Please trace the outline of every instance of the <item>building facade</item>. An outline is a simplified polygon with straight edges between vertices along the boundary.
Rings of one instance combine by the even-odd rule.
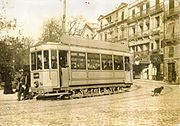
[[[100,40],[123,43],[128,44],[130,51],[134,57],[133,68],[135,77],[144,79],[165,80],[170,82],[174,82],[179,83],[180,81],[180,43],[179,45],[180,37],[180,17],[179,19],[180,1],[178,0],[135,0],[134,2],[128,3],[122,3],[118,8],[111,12],[106,15],[100,15],[98,19],[99,25],[98,34]]]
[[[128,38],[128,28],[127,24],[128,16],[128,4],[126,3],[121,3],[118,8],[111,12],[106,15],[100,15],[98,19],[99,23],[99,30],[98,28],[99,39],[101,40],[113,42],[118,42],[122,44],[127,44],[128,46],[127,36]]]
[[[129,3],[129,17],[128,21],[129,31],[128,38],[130,51],[134,54],[134,74],[140,78],[147,79],[162,79],[163,77],[163,59],[162,39],[161,36],[163,36],[163,19],[164,5],[162,0],[136,0],[135,2],[131,3]]]
[[[165,16],[164,18],[165,22],[164,47],[164,68],[164,80],[169,82],[172,83],[180,84],[180,1],[176,0],[169,0],[165,11]]]
[[[84,38],[98,40],[98,36],[97,32],[98,28],[98,24],[96,23],[85,23],[85,24],[82,30],[81,37]]]

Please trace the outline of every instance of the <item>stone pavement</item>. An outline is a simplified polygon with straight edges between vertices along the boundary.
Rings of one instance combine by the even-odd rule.
[[[178,85],[169,85],[163,82],[152,81],[146,80],[135,80],[134,84],[141,87],[132,91],[113,95],[109,95],[97,97],[92,97],[79,99],[67,100],[40,100],[38,101],[34,100],[24,101],[18,102],[14,93],[9,99],[13,98],[16,102],[9,102],[11,101],[4,102],[0,102],[0,126],[178,126],[180,123],[180,89]],[[165,87],[161,95],[152,97],[152,90],[156,87],[163,86]],[[7,97],[6,95],[2,97]]]

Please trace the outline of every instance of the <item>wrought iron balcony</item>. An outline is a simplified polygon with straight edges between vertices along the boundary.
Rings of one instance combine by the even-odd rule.
[[[177,17],[178,18],[180,14],[180,7],[179,6],[174,8],[168,10],[168,11],[165,12],[165,20],[167,20],[172,19]]]
[[[145,17],[159,13],[164,11],[164,7],[163,3],[160,3],[152,7],[145,10],[139,12],[134,15],[130,16],[129,15],[128,22],[128,23],[132,23],[132,22],[140,20]]]
[[[150,15],[153,15],[164,11],[164,4],[162,3],[158,3],[160,4],[157,4],[154,6],[150,8]]]

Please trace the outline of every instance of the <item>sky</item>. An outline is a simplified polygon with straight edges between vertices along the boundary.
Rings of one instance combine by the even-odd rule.
[[[7,0],[10,1],[6,12],[9,18],[13,18],[17,19],[17,25],[18,27],[25,36],[28,36],[37,39],[41,34],[43,23],[44,22],[52,17],[59,17],[63,15],[63,0]],[[66,0],[67,5],[66,6],[66,15],[67,17],[72,16],[78,16],[82,15],[83,16],[90,22],[97,22],[97,20],[100,15],[104,15],[107,14],[112,11],[117,7],[123,2],[127,2],[129,0]]]

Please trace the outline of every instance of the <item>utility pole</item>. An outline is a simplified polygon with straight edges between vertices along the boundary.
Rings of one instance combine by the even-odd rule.
[[[164,58],[165,60],[165,52],[166,54],[165,47],[165,30],[166,32],[165,28],[166,16],[165,18],[166,14],[165,10],[166,12],[165,7],[165,0],[163,0],[163,5],[164,17],[163,18],[164,22],[163,27],[163,81],[165,81],[165,75],[166,77],[165,73],[166,75],[166,69],[165,62]],[[161,42],[161,44],[162,44],[162,43]]]
[[[63,0],[63,13],[62,26],[62,33],[63,35],[66,31],[65,29],[66,19],[66,0]]]

